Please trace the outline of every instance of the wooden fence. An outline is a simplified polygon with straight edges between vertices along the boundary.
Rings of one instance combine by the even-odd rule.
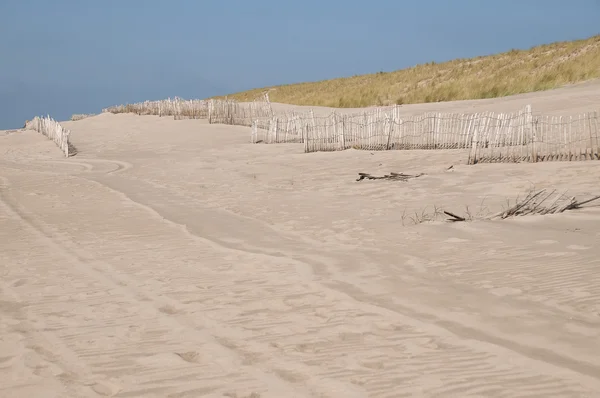
[[[515,113],[504,113],[486,112],[470,114],[430,113],[414,116],[404,116],[399,106],[377,108],[355,114],[339,114],[334,112],[327,116],[316,116],[312,111],[274,114],[267,95],[248,104],[229,100],[183,100],[178,98],[112,107],[102,111],[117,113],[128,112],[166,116],[172,116],[176,119],[191,118],[206,118],[211,123],[251,126],[251,143],[303,143],[305,152],[344,150],[350,148],[370,150],[417,149],[470,149],[469,163],[496,162],[506,162],[599,159],[598,114],[592,113],[571,117],[533,116],[530,105]]]
[[[116,113],[134,113],[140,115],[172,116],[175,120],[188,119],[208,119],[209,123],[227,124],[234,125],[251,126],[255,119],[271,118],[273,115],[273,110],[266,94],[263,99],[258,99],[252,102],[246,103],[242,103],[232,100],[186,100],[178,98],[155,101],[145,101],[137,104],[121,105],[114,106],[103,109],[103,112]]]
[[[338,124],[349,125],[371,121],[374,125],[383,121],[391,114],[400,115],[400,106],[395,106],[368,109],[361,113],[340,115],[334,112],[327,116],[315,116],[312,110],[305,112],[291,112],[275,115],[269,118],[258,119],[252,124],[251,143],[304,143],[308,140],[322,140],[330,145],[321,145],[320,150],[326,151],[344,149],[330,144],[342,142],[344,137],[332,133],[331,128],[338,128]]]
[[[488,112],[471,114],[427,113],[415,116],[402,116],[400,106],[390,108],[377,108],[357,114],[333,114],[317,117],[312,111],[303,114],[293,113],[273,116],[269,119],[256,119],[252,126],[251,142],[279,143],[292,142],[304,143],[306,152],[343,150],[351,148],[371,150],[414,149],[448,149],[471,148],[473,139],[476,135],[484,142],[496,139],[483,131],[498,129],[502,135],[515,126],[526,124],[525,120],[531,120],[531,107],[527,106],[519,112],[510,114],[499,114]]]
[[[208,121],[212,124],[223,124],[247,126],[252,126],[254,120],[261,119],[267,119],[273,117],[273,111],[269,102],[259,101],[255,101],[247,103],[241,103],[231,100],[210,100],[208,103]]]
[[[176,97],[173,99],[169,98],[164,100],[152,101],[146,101],[134,104],[118,105],[109,107],[102,110],[103,113],[132,113],[141,115],[173,116],[176,118],[191,118],[204,119],[208,118],[209,100],[186,100]]]
[[[517,124],[513,124],[503,129],[497,126],[490,126],[486,128],[478,135],[474,136],[469,159],[470,164],[480,163],[561,161],[600,160],[599,138],[600,134],[598,111],[579,115],[575,117],[537,116],[527,119],[519,119]]]
[[[251,139],[251,143],[304,143],[309,123],[316,120],[311,110],[309,113],[304,114],[292,112],[267,118],[254,119],[252,122]]]
[[[35,116],[31,121],[26,121],[25,128],[34,130],[44,135],[51,140],[62,150],[66,157],[68,157],[75,154],[75,151],[69,140],[70,135],[70,131],[48,116],[43,118]]]
[[[358,114],[342,115],[334,113],[324,117],[316,117],[312,112],[277,115],[267,119],[257,119],[252,123],[251,143],[303,143],[305,152],[344,150],[350,148],[370,150],[415,149],[470,149],[469,163],[494,162],[533,162],[553,160],[579,160],[600,158],[599,146],[598,112],[572,117],[533,116],[530,105],[520,111],[511,114],[488,112],[469,114],[454,114],[428,113],[416,116],[401,116],[400,107],[375,109]]]

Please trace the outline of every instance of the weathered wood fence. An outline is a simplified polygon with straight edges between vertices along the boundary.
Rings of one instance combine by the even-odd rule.
[[[599,142],[598,113],[591,113],[573,117],[534,116],[529,105],[516,113],[500,113],[488,112],[469,114],[454,114],[428,113],[416,116],[401,116],[400,107],[389,109],[377,109],[359,114],[342,115],[334,113],[324,117],[317,117],[311,112],[303,114],[295,113],[276,115],[269,119],[256,119],[252,125],[251,142],[278,143],[303,143],[305,152],[344,150],[350,148],[370,150],[417,149],[470,149],[469,163],[494,162],[533,162],[553,160],[579,160],[599,158]]]
[[[272,109],[270,103],[262,101],[256,101],[245,103],[241,103],[230,100],[210,100],[208,103],[208,121],[212,124],[223,124],[247,126],[251,126],[254,120],[259,119],[271,118],[274,114]]]
[[[478,137],[487,142],[492,138],[485,131],[499,129],[500,134],[506,134],[508,129],[524,124],[520,121],[532,118],[529,106],[519,112],[511,114],[498,114],[491,112],[470,114],[430,113],[414,116],[402,116],[400,107],[378,108],[358,114],[342,114],[333,113],[327,116],[316,117],[312,111],[304,114],[294,113],[273,116],[269,119],[257,119],[253,125],[250,142],[280,143],[291,142],[304,143],[306,152],[343,150],[350,148],[373,150],[412,149],[448,149],[471,148],[474,136],[479,132]]]
[[[531,107],[528,106],[519,112],[512,114],[498,114],[491,112],[470,114],[430,113],[414,116],[402,116],[400,106],[388,109],[376,109],[357,114],[342,114],[333,113],[327,116],[315,116],[312,111],[303,114],[295,113],[274,116],[270,119],[255,120],[251,134],[251,142],[279,143],[290,142],[304,142],[306,152],[343,150],[350,148],[373,150],[412,149],[447,149],[470,148],[476,132],[482,130],[493,128],[499,125],[505,130],[509,126],[518,124],[517,120],[531,118]],[[485,134],[479,136],[489,139]]]
[[[474,136],[469,159],[470,164],[480,163],[517,162],[564,161],[600,160],[599,138],[600,134],[598,112],[580,114],[576,117],[540,116],[522,119],[517,119],[518,123],[503,129],[496,126],[489,126],[478,135]]]
[[[44,135],[55,143],[62,151],[65,155],[65,158],[75,154],[75,151],[69,140],[70,135],[70,131],[48,116],[42,118],[37,116],[25,123],[25,128],[34,130]]]
[[[230,100],[185,100],[177,98],[158,101],[147,101],[137,104],[121,105],[104,109],[103,112],[121,113],[128,112],[144,115],[172,116],[176,119],[194,118],[207,120],[211,123],[251,126],[251,143],[303,143],[305,152],[342,150],[352,148],[370,150],[427,149],[470,149],[469,163],[496,162],[533,162],[555,160],[599,159],[599,143],[598,112],[572,117],[533,116],[530,105],[515,113],[482,112],[470,114],[430,113],[414,116],[404,116],[400,106],[377,108],[355,114],[339,114],[334,112],[327,116],[317,116],[311,111],[274,114],[267,95],[249,103],[240,103]]]
[[[227,124],[234,125],[251,126],[254,120],[258,119],[271,118],[274,114],[267,96],[252,102],[242,103],[232,100],[186,100],[178,98],[155,101],[145,101],[137,104],[119,105],[110,107],[103,109],[104,113],[133,113],[141,115],[173,116],[174,120],[189,119],[208,119],[209,123],[214,124]]]
[[[208,118],[208,100],[186,100],[176,97],[173,99],[169,98],[164,100],[152,101],[148,101],[132,104],[111,106],[102,110],[103,113],[132,113],[141,115],[173,116],[176,118],[193,118],[204,119]]]

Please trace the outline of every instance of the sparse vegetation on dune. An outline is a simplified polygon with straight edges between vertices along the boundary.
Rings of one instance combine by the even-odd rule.
[[[95,116],[95,114],[73,114],[70,120],[73,121],[77,121],[85,119],[91,117]]]
[[[249,102],[268,89],[271,101],[291,104],[347,108],[474,99],[492,98],[556,88],[566,84],[575,83],[600,77],[600,35],[588,39],[537,46],[527,50],[513,50],[495,55],[455,60],[437,64],[433,62],[406,69],[316,82],[295,84],[256,89],[229,95],[227,98]]]

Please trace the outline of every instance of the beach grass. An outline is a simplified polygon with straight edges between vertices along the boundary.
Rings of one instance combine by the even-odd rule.
[[[348,108],[460,100],[492,98],[551,89],[600,77],[600,34],[588,39],[542,45],[526,50],[513,50],[498,54],[438,63],[433,62],[391,72],[385,72],[313,82],[260,88],[228,95],[228,98],[240,101],[252,101],[268,90],[270,101],[289,104]]]

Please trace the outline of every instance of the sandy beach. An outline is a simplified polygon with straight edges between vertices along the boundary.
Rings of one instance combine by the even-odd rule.
[[[600,161],[465,165],[468,152],[460,150],[356,151],[304,154],[302,144],[249,144],[250,128],[151,116],[103,114],[75,122],[64,122],[79,153],[66,160],[54,143],[34,131],[0,132],[0,397],[228,397],[232,398],[343,397],[600,397],[600,207],[593,207],[561,214],[492,221],[418,223],[418,219],[439,207],[462,214],[494,212],[532,189],[560,189],[580,199],[600,194]],[[530,103],[535,113],[569,115],[600,109],[600,82],[538,93],[492,100],[402,106],[409,115],[422,112],[515,111]],[[426,173],[410,181],[356,180],[359,171],[379,175],[391,172]],[[276,103],[278,111],[292,108]]]

